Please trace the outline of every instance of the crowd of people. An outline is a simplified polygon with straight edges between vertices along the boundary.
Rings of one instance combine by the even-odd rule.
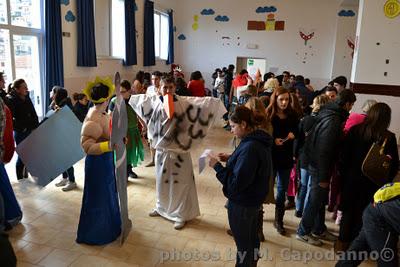
[[[143,138],[147,139],[151,155],[146,167],[156,166],[157,207],[148,215],[163,217],[173,222],[176,230],[183,229],[186,223],[200,214],[189,148],[169,141],[185,128],[193,129],[194,121],[188,116],[190,123],[176,126],[185,119],[177,115],[187,103],[195,103],[214,116],[221,99],[226,111],[221,117],[226,123],[224,127],[241,141],[230,154],[209,155],[209,164],[216,172],[216,177],[223,186],[223,194],[229,199],[226,205],[230,229],[228,233],[234,237],[238,252],[236,266],[257,266],[256,252],[265,237],[263,233],[263,204],[275,204],[274,226],[279,234],[286,235],[285,212],[294,207],[296,217],[301,218],[296,233],[296,240],[320,247],[324,241],[332,242],[336,252],[381,250],[388,247],[397,251],[399,213],[391,212],[400,210],[400,191],[393,181],[399,169],[399,156],[395,134],[389,131],[392,111],[387,104],[369,100],[364,103],[362,113],[350,112],[356,100],[354,92],[347,88],[347,78],[338,76],[320,90],[315,90],[308,78],[285,71],[280,75],[266,73],[262,80],[259,73],[253,78],[245,69],[234,74],[235,67],[230,65],[221,69],[216,69],[212,76],[212,89],[207,89],[201,71],[193,71],[187,84],[179,68],[169,73],[139,71],[132,82],[125,80],[121,81],[120,92],[127,106],[128,128],[126,141],[127,153],[127,173],[130,178],[139,178],[133,170],[144,160]],[[82,206],[77,238],[78,243],[101,245],[114,241],[121,234],[121,222],[115,182],[113,148],[110,144],[109,120],[116,103],[112,82],[105,80],[97,79],[81,93],[74,93],[72,102],[65,88],[55,86],[52,91],[50,109],[56,112],[65,106],[69,107],[83,124],[81,143],[87,155],[85,161],[85,182]],[[21,220],[22,212],[14,195],[4,166],[6,154],[22,141],[39,126],[39,120],[29,96],[27,84],[23,79],[17,79],[5,89],[4,75],[0,73],[1,156],[0,173],[0,232],[9,230]],[[392,198],[382,200],[377,192],[382,189],[362,171],[363,162],[373,144],[382,145],[382,152],[390,158],[389,174],[384,183],[393,183],[388,188],[397,188]],[[76,188],[74,169],[71,165],[62,175],[56,186],[67,192]],[[332,213],[332,217],[339,226],[339,237],[328,231],[325,221],[326,210]],[[16,164],[17,180],[28,178],[28,171],[19,157]],[[175,106],[175,116],[169,117],[163,110],[169,98]],[[361,262],[344,257],[337,266],[356,266]],[[7,113],[14,133],[14,138],[7,138]],[[211,102],[193,101],[186,97],[211,97]],[[92,182],[94,176],[103,178],[104,183]],[[396,255],[391,262],[387,266],[398,266]],[[205,138],[207,131],[205,127],[201,138]],[[175,131],[164,130],[175,127],[180,129]],[[201,127],[211,126],[200,121]],[[180,170],[172,170],[174,163]],[[388,235],[386,243],[380,242]],[[381,225],[377,229],[370,225]]]

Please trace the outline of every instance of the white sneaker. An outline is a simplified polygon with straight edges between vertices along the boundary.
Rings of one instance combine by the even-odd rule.
[[[183,228],[185,225],[185,221],[181,221],[183,222],[175,222],[174,224],[174,228],[175,230],[179,230]]]
[[[314,237],[311,235],[302,235],[296,234],[296,239],[303,242],[316,246],[322,246],[323,243],[318,239]]]
[[[331,233],[327,230],[326,230],[321,234],[316,234],[312,233],[312,236],[319,239],[332,242],[336,241],[338,238],[338,237]]]
[[[62,191],[66,192],[69,191],[73,190],[73,189],[77,188],[77,184],[74,182],[68,182],[68,183],[64,188],[63,186]]]
[[[62,178],[59,182],[54,185],[57,187],[62,187],[67,185],[68,183],[68,179],[66,178]]]

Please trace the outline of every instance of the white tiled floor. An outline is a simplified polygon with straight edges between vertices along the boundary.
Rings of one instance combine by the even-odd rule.
[[[232,150],[229,146],[231,134],[217,127],[207,137],[202,146],[192,153],[201,212],[201,216],[192,221],[181,231],[174,230],[172,223],[159,217],[151,218],[147,215],[155,203],[155,181],[154,168],[138,167],[135,171],[141,179],[130,180],[128,187],[130,216],[133,222],[133,228],[124,245],[120,246],[118,241],[105,246],[88,246],[75,243],[76,233],[81,205],[83,182],[83,160],[76,164],[75,169],[79,189],[69,192],[63,192],[52,183],[43,189],[38,189],[30,182],[20,183],[16,181],[13,161],[6,166],[16,194],[24,213],[22,223],[9,232],[12,243],[18,259],[18,266],[166,266],[234,266],[234,241],[225,233],[228,226],[226,212],[224,205],[226,200],[222,193],[220,183],[215,179],[214,171],[208,168],[199,176],[196,160],[204,148],[210,148],[218,152],[228,152]],[[295,231],[300,220],[294,216],[293,210],[286,212],[285,223],[289,233],[287,237],[280,236],[272,226],[274,205],[265,205],[264,231],[267,241],[262,244],[261,250],[269,255],[259,261],[259,266],[334,266],[335,261],[312,261],[307,263],[291,260],[286,254],[291,250],[329,253],[333,244],[326,243],[321,249],[300,242],[295,239]],[[337,227],[327,218],[328,227],[337,233]],[[182,255],[172,254],[176,251],[188,252]],[[370,262],[361,266],[373,266]],[[199,251],[198,255],[188,253]]]

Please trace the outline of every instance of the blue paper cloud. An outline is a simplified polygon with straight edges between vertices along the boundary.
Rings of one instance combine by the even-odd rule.
[[[354,17],[356,15],[354,11],[352,10],[341,10],[338,14],[338,16],[345,17]]]
[[[179,39],[177,40],[186,40],[186,36],[184,34],[180,34],[177,38]]]
[[[65,16],[65,20],[68,22],[73,22],[77,19],[76,18],[72,11],[69,10],[66,14]]]
[[[203,9],[200,14],[203,15],[214,15],[215,13],[216,12],[212,9]]]
[[[215,17],[215,21],[222,22],[227,22],[229,21],[229,17],[228,16],[224,16],[218,15],[219,16]]]
[[[69,5],[70,1],[68,0],[60,0],[60,4],[62,4],[66,6]]]
[[[277,8],[274,6],[266,6],[262,7],[259,7],[256,9],[256,13],[273,13],[277,11]]]

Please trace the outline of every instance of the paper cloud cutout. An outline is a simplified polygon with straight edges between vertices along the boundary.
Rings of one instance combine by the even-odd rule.
[[[354,17],[356,15],[354,11],[350,10],[341,10],[338,14],[338,16],[345,17]]]
[[[215,13],[216,12],[212,9],[203,9],[200,14],[203,15],[214,15]]]
[[[186,36],[184,34],[180,34],[177,38],[179,39],[177,40],[186,40]]]
[[[228,16],[224,16],[218,15],[219,16],[215,17],[215,21],[222,22],[227,22],[229,21],[229,17]]]
[[[68,0],[60,0],[60,4],[62,4],[66,6],[69,5],[70,1]]]
[[[262,7],[259,7],[256,9],[256,13],[273,13],[277,11],[277,8],[274,6],[266,6]]]
[[[76,18],[72,11],[69,10],[66,14],[65,16],[65,20],[68,22],[73,22],[77,19]]]

